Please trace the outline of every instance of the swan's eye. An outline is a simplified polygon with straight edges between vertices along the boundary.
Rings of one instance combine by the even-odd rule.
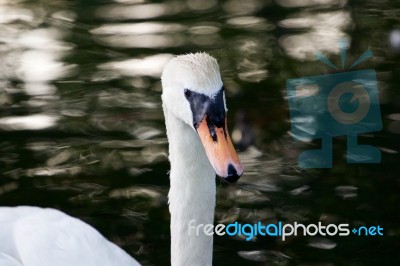
[[[192,94],[192,93],[189,89],[185,89],[184,92],[184,94],[187,99],[191,98]]]

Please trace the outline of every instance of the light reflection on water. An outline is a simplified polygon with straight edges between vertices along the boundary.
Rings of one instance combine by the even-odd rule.
[[[397,138],[400,132],[399,77],[398,31],[400,7],[394,5],[381,12],[380,3],[372,0],[354,4],[350,1],[318,0],[290,1],[231,0],[220,2],[209,0],[168,1],[161,3],[137,0],[93,1],[89,3],[68,3],[61,1],[40,5],[22,1],[4,1],[0,2],[0,164],[3,172],[0,181],[0,204],[5,205],[27,204],[59,208],[90,223],[146,265],[167,265],[169,260],[169,216],[167,207],[168,177],[167,145],[160,98],[161,87],[159,76],[165,64],[173,55],[206,50],[219,60],[230,108],[229,117],[233,139],[241,151],[239,155],[247,172],[237,185],[218,184],[216,222],[226,223],[236,221],[273,223],[279,221],[313,223],[320,221],[328,223],[379,224],[386,226],[388,239],[380,242],[380,251],[375,256],[374,240],[364,238],[362,243],[356,239],[294,237],[285,242],[270,238],[259,238],[248,243],[241,237],[215,239],[215,265],[246,264],[250,265],[281,264],[342,264],[350,258],[355,263],[389,264],[396,248],[395,239],[399,237],[398,225],[394,221],[398,212],[398,155],[400,148]],[[344,162],[346,140],[339,137],[334,143],[334,169],[301,171],[297,166],[297,156],[303,149],[318,148],[318,143],[311,141],[305,144],[293,141],[289,134],[289,119],[284,90],[285,79],[331,72],[315,59],[315,52],[321,51],[335,62],[339,52],[338,40],[347,38],[352,45],[350,52],[356,57],[370,45],[375,54],[368,67],[377,69],[380,83],[384,130],[374,135],[361,136],[360,141],[378,146],[383,156],[382,166],[349,166]],[[387,23],[377,24],[377,18]]]
[[[349,11],[331,11],[325,13],[309,14],[305,13],[301,14],[297,17],[286,19],[280,22],[280,26],[284,28],[295,29],[309,29],[308,31],[302,34],[291,34],[280,38],[280,44],[286,51],[288,55],[300,60],[304,59],[315,60],[317,52],[339,53],[339,42],[347,37],[345,31],[349,30],[352,25],[352,23]]]

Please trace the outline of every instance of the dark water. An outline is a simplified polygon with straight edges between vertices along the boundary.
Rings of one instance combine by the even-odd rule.
[[[232,185],[218,183],[216,223],[227,223],[237,220],[243,223],[265,222],[348,223],[352,226],[379,225],[384,228],[384,237],[339,236],[325,237],[291,237],[284,241],[274,237],[260,237],[250,242],[240,237],[215,237],[214,258],[215,265],[396,265],[400,264],[400,198],[399,193],[400,155],[400,32],[400,5],[398,1],[295,0],[166,1],[124,0],[46,1],[0,0],[0,205],[32,205],[58,208],[89,223],[145,265],[169,265],[169,214],[167,206],[168,178],[167,144],[160,98],[161,87],[159,76],[164,64],[172,55],[205,50],[218,59],[224,80],[229,108],[228,118],[230,130],[246,170],[239,183]],[[336,65],[340,65],[339,42],[342,38],[349,40],[348,61],[353,62],[370,47],[374,56],[354,69],[376,69],[383,126],[381,131],[361,135],[358,142],[377,146],[383,155],[381,164],[346,164],[346,137],[338,137],[333,140],[333,169],[299,169],[296,156],[302,151],[320,146],[318,141],[307,143],[295,142],[290,135],[290,118],[285,92],[286,79],[334,73],[333,69],[314,59],[319,50]]]

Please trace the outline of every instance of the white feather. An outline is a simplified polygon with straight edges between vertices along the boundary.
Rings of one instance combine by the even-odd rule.
[[[12,266],[16,265],[23,266],[101,266],[124,265],[135,266],[140,264],[124,251],[114,244],[105,239],[101,234],[92,227],[78,219],[69,216],[64,213],[54,209],[46,209],[35,207],[21,206],[19,207],[0,207],[0,224],[1,228],[0,233],[0,265],[5,266]]]

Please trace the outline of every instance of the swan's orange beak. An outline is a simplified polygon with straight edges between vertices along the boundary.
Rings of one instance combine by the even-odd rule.
[[[240,162],[237,154],[235,150],[228,132],[226,117],[224,126],[219,128],[208,122],[207,116],[206,114],[197,127],[197,131],[199,135],[206,152],[206,154],[210,162],[217,174],[222,177],[229,182],[236,182],[243,173],[243,168]]]

